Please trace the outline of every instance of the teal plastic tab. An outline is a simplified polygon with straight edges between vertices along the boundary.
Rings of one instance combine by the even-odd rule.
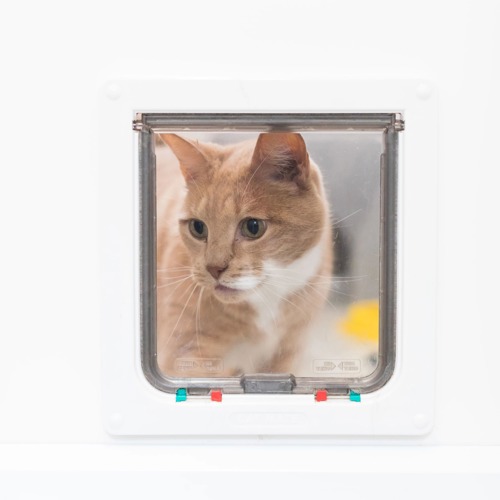
[[[361,395],[358,393],[352,390],[350,390],[350,392],[349,397],[350,401],[359,402],[361,402]]]
[[[179,402],[186,401],[187,397],[187,390],[183,388],[181,388],[176,391],[176,402]]]

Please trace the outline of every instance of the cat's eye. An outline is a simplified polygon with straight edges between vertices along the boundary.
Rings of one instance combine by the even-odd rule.
[[[197,219],[191,219],[188,224],[190,232],[195,238],[200,239],[206,239],[208,235],[208,229],[205,223]]]
[[[241,227],[241,231],[244,236],[251,239],[257,239],[261,237],[265,232],[267,227],[265,221],[259,219],[251,218],[243,220]]]

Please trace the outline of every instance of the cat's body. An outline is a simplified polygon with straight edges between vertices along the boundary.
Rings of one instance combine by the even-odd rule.
[[[172,134],[161,136],[178,158],[165,148],[159,148],[157,159],[157,354],[160,370],[168,376],[229,376],[258,372],[281,373],[292,371],[294,361],[303,343],[308,325],[324,304],[328,294],[332,265],[332,246],[329,212],[319,169],[309,159],[303,140],[299,134],[260,134],[259,140],[227,146],[190,142]]]

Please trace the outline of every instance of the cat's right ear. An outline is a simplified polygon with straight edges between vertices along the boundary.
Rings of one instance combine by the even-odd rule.
[[[177,135],[168,133],[170,134],[160,134],[161,139],[169,146],[179,161],[181,170],[187,182],[198,179],[205,172],[208,167],[209,163],[206,157],[200,149],[194,144],[187,140]]]

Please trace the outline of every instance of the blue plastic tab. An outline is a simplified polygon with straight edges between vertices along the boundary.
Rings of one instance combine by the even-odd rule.
[[[350,401],[359,402],[361,402],[361,395],[358,393],[352,390],[350,390],[350,392],[349,397]]]
[[[186,401],[187,397],[187,391],[185,388],[181,388],[176,391],[176,402],[179,402]]]

